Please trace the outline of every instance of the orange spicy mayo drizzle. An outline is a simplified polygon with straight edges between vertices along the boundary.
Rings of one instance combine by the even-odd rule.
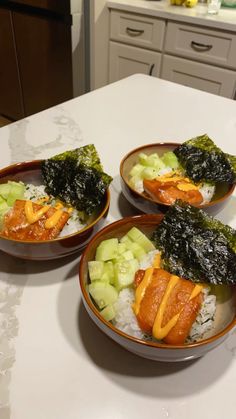
[[[180,279],[178,276],[172,275],[169,281],[166,289],[161,303],[158,309],[154,322],[152,330],[152,334],[156,339],[161,340],[167,335],[176,324],[178,320],[182,310],[170,319],[168,323],[162,328],[162,323],[164,314],[169,297],[172,291],[179,281]],[[152,280],[153,268],[148,268],[145,272],[144,278],[139,285],[136,290],[135,297],[135,302],[133,305],[133,309],[136,316],[139,312],[140,307],[142,299],[148,286]],[[190,296],[188,301],[189,301],[196,297],[203,289],[203,285],[197,284],[193,289]],[[154,260],[154,266],[158,265],[158,260]]]
[[[30,224],[32,224],[36,222],[49,210],[50,206],[45,206],[37,211],[34,212],[33,208],[33,204],[32,201],[26,201],[25,206],[25,212],[27,220]],[[46,229],[50,229],[54,227],[58,222],[62,214],[62,209],[61,211],[62,204],[58,204],[57,211],[50,217],[46,220],[44,225]]]

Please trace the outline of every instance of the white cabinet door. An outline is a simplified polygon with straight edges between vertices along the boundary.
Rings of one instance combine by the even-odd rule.
[[[110,44],[109,71],[109,82],[113,82],[137,73],[148,74],[158,77],[160,75],[161,55],[160,53],[154,52],[131,46],[121,44],[111,41]]]
[[[230,98],[234,97],[236,85],[236,72],[229,70],[219,68],[185,59],[164,55],[161,78],[201,90],[211,93]]]
[[[126,13],[115,10],[116,11],[111,11],[110,23],[111,21],[110,30],[110,39],[115,41],[124,43],[149,49],[161,51],[163,47],[166,23],[165,20],[130,13]]]

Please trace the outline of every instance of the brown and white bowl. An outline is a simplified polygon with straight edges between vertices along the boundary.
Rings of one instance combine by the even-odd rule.
[[[146,194],[137,192],[129,183],[129,174],[132,168],[138,161],[138,154],[143,153],[149,155],[156,152],[161,157],[165,152],[172,151],[180,145],[179,143],[161,142],[162,143],[157,143],[145,145],[132,150],[123,158],[120,164],[121,188],[126,199],[135,207],[141,211],[148,214],[156,213],[160,212],[164,214],[170,205],[169,204],[165,204],[157,200],[154,200]],[[209,203],[197,206],[212,215],[215,215],[223,209],[234,191],[235,185],[224,183],[217,183],[214,195],[212,199]]]
[[[26,241],[9,239],[0,235],[0,250],[10,255],[24,259],[35,260],[48,260],[55,259],[67,256],[83,250],[91,238],[103,225],[109,210],[110,200],[110,193],[107,189],[103,200],[89,224],[77,232],[66,236],[50,240],[40,241]],[[36,160],[34,161],[17,163],[0,170],[0,183],[4,183],[9,180],[14,181],[21,181],[25,183],[30,183],[34,185],[42,185],[41,170],[41,160]]]
[[[157,361],[173,362],[190,360],[195,358],[199,358],[218,346],[224,341],[236,325],[236,288],[229,288],[229,297],[223,302],[217,305],[217,311],[213,329],[204,339],[196,343],[172,346],[164,343],[159,343],[152,341],[146,341],[130,336],[119,330],[110,322],[107,322],[100,314],[93,302],[88,292],[88,285],[89,281],[88,270],[88,262],[94,260],[96,249],[101,241],[110,238],[120,238],[130,230],[134,225],[150,238],[151,234],[162,219],[163,215],[155,215],[142,215],[124,218],[105,227],[94,236],[86,248],[81,259],[79,269],[79,279],[83,303],[89,315],[93,321],[103,332],[120,345],[129,351],[144,358],[151,359]]]

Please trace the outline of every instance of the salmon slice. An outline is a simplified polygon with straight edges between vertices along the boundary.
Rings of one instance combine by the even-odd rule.
[[[3,227],[1,234],[6,237],[18,240],[31,240],[35,241],[40,240],[48,240],[56,238],[59,234],[63,228],[67,221],[70,215],[67,211],[62,211],[61,216],[56,224],[51,228],[45,229],[45,221],[54,215],[57,210],[50,206],[47,212],[37,221],[31,224],[28,221],[25,212],[25,200],[16,200],[13,208],[6,213],[4,218]],[[33,211],[35,212],[39,210],[45,206],[33,202]]]
[[[176,199],[180,199],[189,203],[193,205],[200,205],[203,200],[202,194],[196,189],[191,189],[186,191],[178,189],[178,184],[187,185],[189,186],[189,182],[184,181],[180,181],[174,182],[176,181],[161,182],[156,179],[152,180],[144,179],[143,183],[144,191],[153,199],[170,205],[174,203]]]
[[[166,305],[163,316],[161,327],[164,327],[175,315],[180,313],[177,322],[163,339],[164,342],[172,345],[184,343],[187,337],[199,311],[203,300],[203,296],[201,292],[195,297],[190,300],[189,299],[194,288],[195,288],[195,284],[185,279],[179,278],[179,280],[171,292]],[[152,334],[153,327],[157,314],[159,308],[163,299],[165,292],[172,275],[163,269],[155,269],[153,271],[152,278],[146,289],[140,304],[139,311],[136,317],[139,325],[142,330],[148,334]]]

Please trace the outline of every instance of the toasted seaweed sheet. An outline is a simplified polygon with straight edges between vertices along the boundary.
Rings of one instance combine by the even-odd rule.
[[[189,140],[185,142],[175,149],[174,152],[188,175],[194,182],[204,181],[209,182],[226,182],[231,184],[236,182],[236,156],[232,156],[224,153],[221,149],[217,147],[211,139],[206,134]]]
[[[161,250],[164,261],[164,267],[170,272],[177,275],[195,282],[204,282],[214,284],[236,284],[236,231],[230,227],[211,217],[203,211],[184,202],[178,200],[168,211],[165,215],[164,219],[154,232],[152,238],[157,248]]]
[[[79,211],[83,212],[90,216],[101,203],[106,190],[113,179],[104,172],[96,149],[94,145],[90,144],[83,147],[61,153],[49,159],[43,161],[41,167],[43,180],[46,187],[46,192],[74,207]]]

